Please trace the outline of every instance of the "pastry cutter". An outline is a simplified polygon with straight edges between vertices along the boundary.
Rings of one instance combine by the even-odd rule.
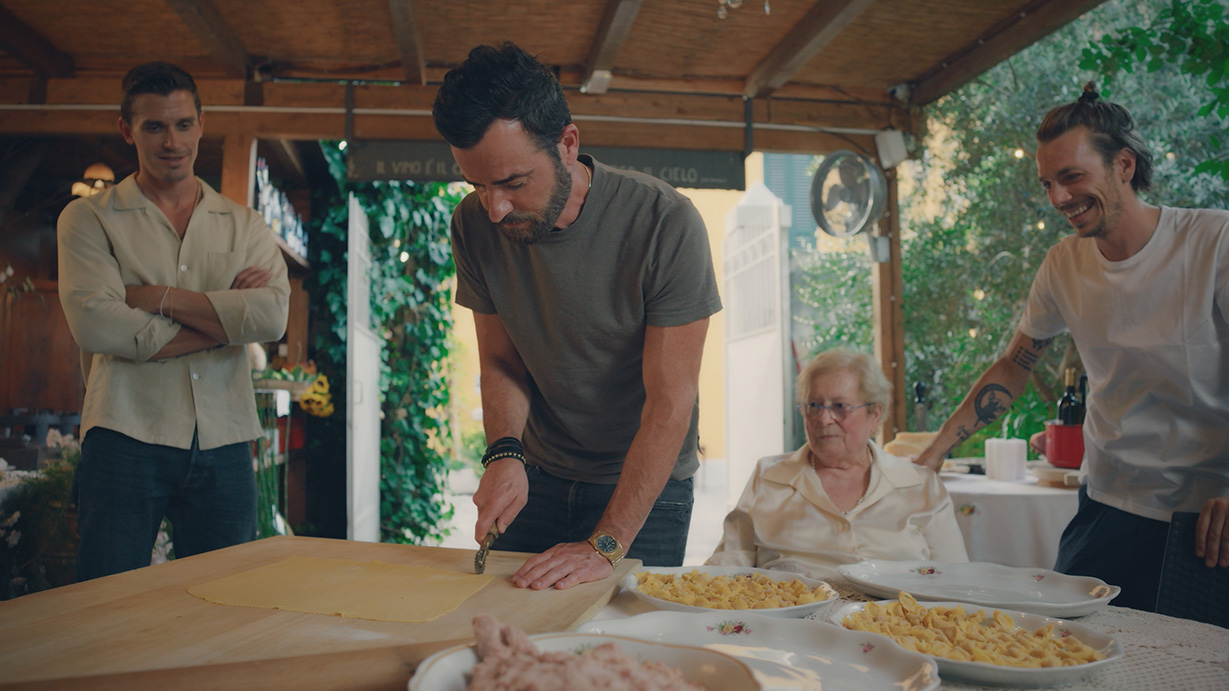
[[[487,556],[493,542],[501,534],[496,523],[492,523],[486,535],[481,542],[474,560],[474,570],[475,574],[483,574],[485,570],[485,564]]]

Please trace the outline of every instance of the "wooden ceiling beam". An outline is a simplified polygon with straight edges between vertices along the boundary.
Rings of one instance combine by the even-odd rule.
[[[668,78],[645,78],[621,73],[607,93],[624,92],[638,93],[643,92],[731,96],[742,99],[745,81],[737,78],[702,78],[690,77]],[[855,88],[833,85],[788,84],[773,93],[773,97],[786,97],[818,100],[888,102],[893,101],[885,89]],[[562,66],[558,78],[566,91],[578,90],[582,82],[582,70],[578,67]],[[366,81],[401,81],[405,76],[398,70],[381,70],[363,75]],[[427,83],[441,83],[448,69],[427,66],[425,79]],[[313,74],[292,69],[279,70],[279,75],[286,78],[311,78]],[[265,82],[266,92],[275,83]]]
[[[605,93],[611,80],[615,60],[630,31],[642,4],[642,0],[607,0],[605,11],[583,69],[580,89],[582,93],[595,94]]]
[[[825,154],[844,149],[857,150],[874,158],[875,146],[873,137],[869,135],[835,133],[818,131],[809,131],[762,130],[756,129],[754,136],[755,142],[754,147],[756,151],[783,153]]]
[[[1084,13],[1102,4],[1105,0],[1038,0],[1022,10],[1014,13],[988,30],[986,34],[956,51],[911,86],[908,101],[916,106],[924,106],[965,84],[992,67],[1072,21]]]
[[[52,43],[14,15],[6,8],[0,5],[0,49],[7,53],[43,78],[65,78],[73,76],[75,70],[72,58],[57,48]]]
[[[587,95],[582,98],[572,89],[564,89],[574,113],[607,112],[625,115],[623,108],[643,108],[652,103],[659,112],[675,111],[675,117],[726,118],[743,119],[742,95],[735,89],[686,89],[687,82],[666,83],[636,80],[633,88],[617,88],[600,95]],[[345,85],[337,82],[261,82],[263,96],[259,104],[245,103],[243,80],[202,78],[196,80],[204,108],[222,105],[307,106],[344,106]],[[908,106],[890,98],[886,92],[865,90],[853,91],[836,87],[790,85],[781,89],[765,102],[770,109],[788,101],[819,104],[820,108],[847,106],[903,108]],[[118,109],[119,77],[78,77],[48,80],[46,104],[92,104],[115,103]],[[355,106],[375,108],[430,109],[438,90],[436,86],[390,85],[366,83],[355,87]],[[0,103],[27,103],[30,77],[0,78]],[[625,85],[626,79],[620,76],[619,85]],[[727,110],[738,114],[727,117]]]
[[[164,0],[180,17],[184,23],[229,78],[247,79],[249,66],[249,56],[237,34],[210,0]]]
[[[739,95],[612,91],[598,95],[567,94],[573,117],[580,122],[590,123],[602,121],[726,128],[741,132],[745,125],[745,100]],[[290,119],[307,112],[344,113],[346,86],[340,83],[262,82],[263,97],[259,106],[244,102],[242,80],[204,79],[197,81],[203,105],[206,134],[217,133],[217,118],[228,111],[259,116],[264,123],[283,113]],[[757,125],[796,127],[802,129],[877,130],[891,127],[908,132],[916,130],[916,108],[888,101],[873,102],[791,98],[771,98],[754,100],[753,123]],[[25,97],[24,80],[0,81],[0,96],[0,111],[15,106],[34,117],[42,110],[88,113],[100,111],[114,123],[118,85],[117,78],[86,77],[48,80],[47,104],[30,104]],[[429,117],[437,87],[429,86],[364,84],[354,87],[355,115],[385,117]],[[286,135],[276,132],[261,132],[258,136],[279,138]]]
[[[118,108],[110,112],[99,110],[94,111],[34,110],[0,110],[0,133],[7,135],[37,135],[60,136],[83,135],[107,135],[116,133],[116,119]]]
[[[266,143],[274,150],[274,154],[281,158],[298,180],[304,182],[309,180],[308,173],[295,141],[283,138],[261,140],[261,142]]]
[[[259,123],[258,137],[299,139],[317,125],[300,130],[305,115],[344,115],[345,86],[335,83],[264,82],[264,96],[259,107],[244,103],[241,80],[206,79],[198,81],[204,107],[205,133],[218,134],[235,122]],[[745,102],[741,96],[727,95],[611,91],[600,95],[568,94],[573,116],[587,134],[601,123],[611,122],[646,130],[656,125],[706,130],[721,129],[740,134],[745,131]],[[892,127],[908,132],[916,130],[915,109],[901,104],[776,98],[755,100],[752,121],[758,127],[819,131],[864,132]],[[113,103],[118,84],[114,78],[49,79],[48,104],[38,107],[25,101],[17,83],[8,91],[0,90],[0,112],[30,117],[29,130],[17,120],[0,119],[0,132],[52,132],[55,126],[44,123],[68,123],[62,134],[99,131],[74,129],[70,115],[76,113],[84,120],[101,119],[104,131],[112,131],[117,110]],[[430,86],[364,84],[355,88],[355,118],[429,119],[436,88]],[[341,133],[319,134],[325,139]]]
[[[736,127],[653,122],[596,120],[578,120],[585,146],[629,146],[686,149],[742,152],[744,143],[744,129]],[[260,109],[211,111],[206,115],[208,136],[249,135],[268,140],[328,140],[346,138],[345,113],[266,111]],[[114,110],[0,110],[0,133],[33,136],[64,136],[113,135],[116,131]],[[814,129],[780,129],[765,126],[754,129],[755,150],[782,152],[814,153],[858,146],[873,153],[873,138],[868,135],[827,132]],[[439,141],[439,136],[429,115],[375,114],[355,114],[353,123],[356,138]]]
[[[117,116],[121,97],[121,77],[81,77],[70,79],[48,79],[46,103],[52,105],[110,105]],[[203,106],[207,110],[210,106],[223,105],[245,105],[245,82],[241,80],[207,79],[195,79]],[[5,80],[0,80],[0,103],[23,103],[10,99],[17,91],[3,88]],[[266,88],[275,84],[264,84]]]
[[[832,129],[869,130],[897,129],[906,132],[915,132],[915,124],[911,108],[883,103],[875,104],[853,103],[829,103],[799,100],[774,99],[754,100],[753,120],[757,124],[801,126]]]
[[[768,96],[788,82],[794,74],[843,31],[856,17],[873,4],[875,0],[818,0],[807,13],[755,68],[745,81],[743,95],[747,98],[762,98]]]
[[[413,8],[412,0],[388,0],[389,11],[393,33],[401,58],[402,67],[404,72],[405,83],[424,87],[427,82],[426,63],[419,31]]]
[[[593,116],[612,116],[622,118],[645,118],[731,121],[740,124],[744,119],[744,101],[738,96],[691,95],[685,94],[642,93],[611,91],[604,94],[588,96],[568,94],[569,107],[573,117]]]

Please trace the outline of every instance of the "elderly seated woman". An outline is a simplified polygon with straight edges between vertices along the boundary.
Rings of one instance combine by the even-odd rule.
[[[821,579],[837,576],[836,566],[865,559],[969,561],[950,497],[936,473],[885,452],[870,438],[879,425],[890,396],[890,386],[876,362],[867,355],[837,348],[816,356],[797,377],[798,399],[805,423],[807,443],[794,453],[760,459],[736,507],[725,517],[723,537],[707,564],[749,566],[793,572]]]

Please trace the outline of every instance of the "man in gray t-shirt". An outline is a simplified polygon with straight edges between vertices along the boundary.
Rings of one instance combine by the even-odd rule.
[[[501,532],[496,549],[538,552],[512,578],[519,587],[566,587],[607,576],[624,553],[654,565],[681,565],[690,515],[692,474],[697,466],[698,374],[708,318],[721,308],[704,224],[690,202],[667,184],[645,175],[618,171],[579,154],[579,134],[552,72],[514,45],[474,48],[466,62],[446,76],[434,106],[435,122],[474,191],[453,213],[453,248],[458,270],[458,303],[474,310],[479,347],[484,423],[489,443],[483,479],[473,499],[479,510],[475,536],[480,542],[490,528]]]

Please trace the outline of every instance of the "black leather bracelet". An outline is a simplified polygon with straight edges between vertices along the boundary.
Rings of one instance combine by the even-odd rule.
[[[481,464],[484,469],[492,462],[506,458],[514,458],[525,464],[526,462],[521,441],[512,437],[503,437],[489,445],[481,460]]]

